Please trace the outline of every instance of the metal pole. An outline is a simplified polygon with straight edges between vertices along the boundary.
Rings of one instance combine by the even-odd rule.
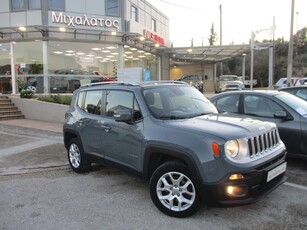
[[[272,89],[273,87],[273,46],[270,46],[269,49],[269,88]]]
[[[222,5],[221,3],[219,7],[220,11],[220,46],[222,46]],[[221,60],[220,65],[220,75],[224,74],[223,73],[223,63]]]
[[[244,84],[245,80],[245,58],[246,54],[244,54],[246,53],[242,54],[242,58],[243,56],[242,61],[242,79]]]
[[[291,13],[290,33],[290,37],[288,51],[288,57],[287,74],[287,86],[291,86],[292,69],[293,63],[293,30],[294,12],[294,6],[295,0],[292,0]]]
[[[250,76],[250,88],[252,91],[253,87],[253,83],[252,85],[253,79],[253,72],[254,56],[254,40],[255,34],[256,33],[252,32],[251,37],[251,42],[250,46],[251,52],[251,61]]]
[[[11,67],[11,78],[12,90],[12,94],[16,94],[16,78],[15,65],[15,61],[14,42],[11,42],[10,45],[10,51]]]

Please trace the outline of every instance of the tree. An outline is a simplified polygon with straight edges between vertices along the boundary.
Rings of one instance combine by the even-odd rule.
[[[214,25],[212,22],[212,26],[210,30],[210,37],[208,39],[210,46],[216,45],[214,44],[216,43],[218,36],[217,38],[217,34],[214,29]]]

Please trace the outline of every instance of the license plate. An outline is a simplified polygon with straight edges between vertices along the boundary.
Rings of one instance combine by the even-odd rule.
[[[269,171],[267,175],[267,182],[268,182],[275,178],[286,171],[287,164],[286,162]]]

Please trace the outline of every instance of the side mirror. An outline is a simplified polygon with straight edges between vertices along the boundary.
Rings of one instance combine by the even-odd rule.
[[[113,116],[115,120],[115,121],[122,122],[128,122],[132,120],[132,111],[130,110],[118,110],[114,111],[114,112]]]
[[[288,117],[286,112],[284,111],[278,111],[274,112],[274,117],[278,118],[285,119]]]

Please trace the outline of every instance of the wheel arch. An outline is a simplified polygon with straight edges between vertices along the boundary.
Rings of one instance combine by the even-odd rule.
[[[64,131],[63,137],[64,139],[64,144],[66,148],[67,150],[69,146],[68,146],[71,140],[75,138],[79,138],[80,137],[78,133],[73,130],[68,130]]]
[[[167,161],[176,160],[186,165],[190,171],[193,177],[197,182],[201,182],[201,177],[197,169],[199,169],[198,168],[195,162],[191,156],[189,156],[189,153],[183,152],[179,150],[175,150],[173,149],[153,146],[148,148],[147,148],[144,155],[143,170],[143,174],[146,180],[149,180],[154,171],[162,164]]]

